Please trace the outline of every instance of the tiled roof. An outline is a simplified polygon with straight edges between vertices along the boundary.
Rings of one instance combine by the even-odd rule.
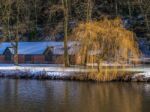
[[[58,46],[63,46],[63,43],[61,42],[20,42],[19,45],[18,53],[21,54],[43,54],[46,48],[49,46],[57,47]]]
[[[49,46],[54,48],[53,51],[54,54],[59,54],[57,55],[63,54],[63,44],[64,46],[63,42],[58,42],[52,41],[50,42],[19,42],[18,49],[18,54],[37,54],[37,55],[39,54],[43,54],[47,47],[49,47]],[[0,54],[3,54],[6,48],[8,48],[10,49],[11,52],[14,53],[13,48],[9,48],[10,47],[12,47],[11,44],[12,43],[6,42],[2,42],[4,43],[0,43]],[[68,46],[73,46],[71,45],[75,42],[68,42]]]
[[[53,49],[53,54],[58,55],[63,55],[64,51],[64,43],[62,42],[51,41],[49,42],[19,42],[18,50],[18,54],[25,54],[23,55],[27,54],[36,55],[40,54],[39,55],[44,53],[44,52],[48,47],[52,47]],[[76,54],[79,50],[76,44],[78,43],[76,42],[68,42],[68,53],[71,54]],[[8,49],[13,53],[14,53],[11,43],[7,42],[4,42],[0,43],[0,55],[2,55],[6,49],[6,48],[10,48]],[[150,52],[149,49],[145,49],[148,47],[145,47],[145,42],[141,41],[139,43],[140,50],[141,50],[143,54],[146,54],[143,56],[148,56],[148,57],[150,56]],[[90,56],[92,54],[97,54],[101,52],[99,51],[95,51],[97,52],[91,51],[89,51]]]

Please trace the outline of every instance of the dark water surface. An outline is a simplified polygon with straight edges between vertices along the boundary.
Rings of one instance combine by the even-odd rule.
[[[150,84],[146,83],[103,83],[83,82],[60,81],[47,81],[25,80],[20,80],[4,79],[0,79],[0,112],[150,112]]]

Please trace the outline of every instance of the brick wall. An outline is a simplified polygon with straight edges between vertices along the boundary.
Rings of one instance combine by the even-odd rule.
[[[18,57],[18,61],[20,64],[25,63],[25,56],[23,55],[19,55]]]
[[[32,56],[32,62],[36,64],[36,63],[39,64],[37,63],[44,64],[45,63],[45,59],[44,55],[34,55],[36,56]]]
[[[62,55],[56,55],[58,56],[54,56],[53,61],[54,64],[63,64],[64,62],[64,56]]]
[[[31,63],[38,64],[43,64],[47,63],[54,64],[63,64],[64,62],[64,56],[62,55],[53,56],[53,61],[51,62],[46,62],[45,60],[45,56],[43,55],[33,55],[31,58]],[[28,62],[25,62],[25,55],[20,55],[19,54],[18,59],[19,64],[23,64]],[[9,62],[5,61],[5,56],[4,55],[0,55],[0,63],[12,63],[14,62]],[[75,59],[74,61],[75,56],[71,56],[69,57],[70,59],[70,63],[73,64],[75,63]]]
[[[5,63],[5,56],[4,55],[0,55],[0,63]]]
[[[64,56],[62,55],[57,55],[59,56],[54,56],[53,61],[54,64],[64,64]],[[75,58],[75,56],[74,55],[70,55],[69,58],[70,65],[71,64],[75,64],[76,63]]]

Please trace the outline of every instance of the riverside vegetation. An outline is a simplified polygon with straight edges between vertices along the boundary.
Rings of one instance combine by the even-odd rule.
[[[124,1],[120,0],[115,2],[113,1],[105,0],[105,2],[101,2],[97,0],[94,1],[90,0],[70,0],[56,0],[44,1],[36,0],[38,1],[28,0],[18,0],[14,1],[8,0],[2,0],[0,4],[0,23],[2,27],[2,34],[1,40],[2,42],[7,41],[11,42],[14,50],[14,64],[18,66],[18,42],[25,40],[21,38],[28,32],[30,36],[36,33],[40,29],[46,29],[42,31],[45,36],[51,35],[47,37],[55,37],[55,35],[59,33],[63,33],[64,49],[64,63],[65,67],[70,67],[68,52],[68,48],[67,44],[68,40],[77,41],[78,45],[73,49],[80,51],[75,54],[75,60],[78,64],[86,67],[89,62],[92,66],[96,65],[98,72],[91,70],[90,77],[96,80],[105,81],[113,80],[120,75],[117,65],[119,64],[124,69],[126,64],[131,63],[138,64],[138,61],[129,62],[133,59],[138,60],[141,55],[137,41],[139,39],[134,31],[133,27],[127,28],[124,20],[123,22],[123,17],[130,16],[130,19],[135,17],[139,17],[140,14],[144,15],[146,21],[147,20],[146,15],[149,11],[147,5],[149,2],[145,0],[147,4],[143,5],[140,5],[140,11],[137,13],[138,10],[131,12],[130,2],[135,0],[129,0],[129,5],[124,7]],[[103,69],[103,63],[113,64],[115,66],[110,70],[109,66]],[[37,34],[27,41],[40,41]],[[112,11],[105,5],[109,6],[113,5],[112,6]],[[49,38],[48,40],[53,40],[53,38]],[[132,16],[137,14],[137,16],[132,17]],[[100,5],[102,8],[98,9]],[[121,12],[123,13],[119,12],[119,6]],[[44,26],[44,28],[38,26]],[[46,40],[45,38],[40,40]],[[121,73],[124,74],[124,72]]]
[[[96,62],[98,71],[97,73],[92,73],[91,77],[94,77],[95,80],[106,81],[108,81],[114,79],[120,75],[118,72],[118,67],[114,67],[118,65],[116,64],[121,64],[121,67],[124,68],[124,65],[128,64],[130,59],[132,58],[137,60],[140,56],[140,52],[136,41],[136,37],[134,33],[125,29],[120,18],[112,19],[103,18],[102,20],[98,21],[92,21],[84,23],[80,23],[74,30],[73,36],[73,40],[78,41],[80,44],[80,48],[76,47],[78,48],[75,48],[80,50],[79,51],[76,55],[78,62],[80,59],[80,63],[86,66],[88,64],[86,63],[91,63],[93,66]],[[106,66],[104,70],[102,66],[102,65],[105,61],[114,65],[113,69],[110,69],[110,68]],[[139,63],[135,61],[132,63],[136,64]],[[122,74],[124,74],[125,73],[120,73]]]

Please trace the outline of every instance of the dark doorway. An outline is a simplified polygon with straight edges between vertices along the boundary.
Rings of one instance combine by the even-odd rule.
[[[11,52],[9,48],[7,48],[4,53],[5,57],[5,61],[9,63],[13,62],[12,61],[13,54]]]
[[[45,61],[50,62],[54,61],[53,60],[52,56],[52,52],[47,52],[47,54],[45,54]]]
[[[25,63],[31,63],[32,61],[32,55],[25,55]]]

